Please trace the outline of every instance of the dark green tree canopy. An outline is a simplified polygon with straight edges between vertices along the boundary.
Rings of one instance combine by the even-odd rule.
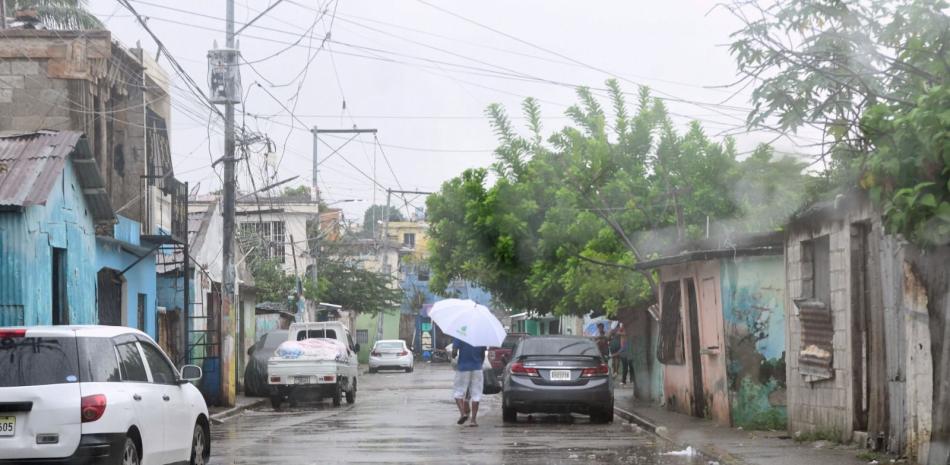
[[[521,107],[527,119],[527,137],[516,132],[503,108],[494,104],[487,111],[499,142],[492,171],[497,180],[492,184],[487,169],[472,169],[449,181],[428,200],[432,278],[432,288],[443,291],[453,279],[468,279],[486,288],[502,303],[520,310],[581,314],[593,310],[613,311],[647,305],[656,300],[653,274],[636,271],[632,266],[663,245],[704,235],[707,217],[735,220],[730,227],[745,231],[777,228],[796,205],[776,209],[775,203],[794,204],[797,200],[782,197],[799,189],[804,165],[791,159],[774,160],[771,149],[762,146],[746,160],[740,161],[732,140],[712,141],[695,122],[682,135],[675,130],[663,104],[641,88],[632,112],[616,82],[607,81],[612,112],[609,117],[596,96],[586,88],[578,89],[579,103],[566,111],[573,124],[544,138],[538,102],[528,98]],[[736,186],[740,185],[760,195],[750,195]]]

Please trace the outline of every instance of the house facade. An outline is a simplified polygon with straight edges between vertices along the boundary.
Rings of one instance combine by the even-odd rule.
[[[804,210],[789,222],[785,248],[787,285],[786,307],[791,309],[788,320],[788,377],[789,430],[793,432],[821,432],[877,450],[886,450],[922,463],[945,464],[950,458],[950,394],[946,388],[950,373],[947,323],[950,319],[950,248],[946,245],[923,251],[884,230],[880,215],[863,192],[848,192]]]
[[[114,41],[108,31],[57,31],[26,29],[3,29],[0,35],[0,131],[70,130],[83,134],[102,183],[102,190],[121,219],[116,223],[99,225],[95,233],[97,253],[92,261],[92,301],[96,306],[97,320],[105,324],[123,324],[144,329],[168,351],[180,354],[184,330],[181,316],[159,312],[156,303],[156,267],[170,249],[183,247],[186,233],[187,186],[175,179],[170,156],[168,126],[171,112],[168,77],[142,49],[129,49]]]
[[[641,270],[656,270],[659,278],[660,304],[656,343],[634,331],[635,347],[656,346],[655,352],[658,363],[637,363],[645,368],[662,370],[662,401],[670,410],[694,416],[709,418],[722,425],[756,429],[784,429],[787,423],[785,355],[785,288],[782,237],[776,233],[721,241],[700,241],[679,246],[677,251],[636,265]],[[652,326],[637,322],[627,326],[640,331],[649,330]],[[650,374],[644,385],[655,386],[655,374]],[[654,399],[655,393],[649,392],[646,397]]]
[[[96,304],[96,227],[110,225],[115,221],[115,216],[87,142],[82,133],[66,131],[39,131],[0,137],[0,326],[64,324],[96,324],[99,320]]]

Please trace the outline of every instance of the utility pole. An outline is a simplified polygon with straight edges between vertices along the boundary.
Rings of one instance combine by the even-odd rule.
[[[313,237],[308,241],[313,262],[310,274],[312,286],[315,291],[318,289],[318,275],[319,247],[321,222],[319,209],[320,199],[318,182],[319,160],[318,156],[319,134],[351,134],[356,135],[366,133],[377,134],[377,129],[319,129],[315,125],[311,131],[313,136],[312,159],[312,175],[311,194],[312,200],[318,207],[318,212],[316,216],[315,232]],[[341,146],[333,151],[334,155],[343,147]]]
[[[220,367],[222,376],[220,399],[224,406],[234,406],[236,398],[236,351],[237,345],[235,339],[237,332],[234,315],[236,295],[236,276],[234,264],[235,220],[235,190],[236,186],[235,171],[235,106],[231,97],[225,101],[224,158],[223,215],[223,281],[221,319]],[[226,0],[226,49],[235,51],[234,16],[234,0]],[[228,54],[227,64],[229,73],[238,65],[236,52]]]

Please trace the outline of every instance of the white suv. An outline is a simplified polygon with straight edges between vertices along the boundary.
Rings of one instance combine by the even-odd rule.
[[[189,382],[201,378],[200,367],[187,365],[179,372],[149,336],[135,329],[109,326],[44,326],[21,328],[0,328],[0,464],[44,462],[139,464],[206,463],[210,454],[210,436],[207,406],[199,391]]]

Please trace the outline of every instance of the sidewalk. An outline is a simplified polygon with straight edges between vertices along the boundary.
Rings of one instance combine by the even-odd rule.
[[[212,423],[219,423],[244,411],[244,410],[257,407],[266,403],[269,399],[262,397],[248,397],[240,394],[235,398],[235,407],[229,407],[209,406],[209,413]]]
[[[633,390],[630,386],[618,387],[615,391],[615,414],[682,447],[690,446],[724,464],[775,465],[867,465],[868,461],[857,458],[860,450],[852,446],[832,444],[824,441],[813,443],[798,443],[791,439],[786,431],[749,431],[719,426],[710,421],[668,411],[661,407],[633,399]]]

